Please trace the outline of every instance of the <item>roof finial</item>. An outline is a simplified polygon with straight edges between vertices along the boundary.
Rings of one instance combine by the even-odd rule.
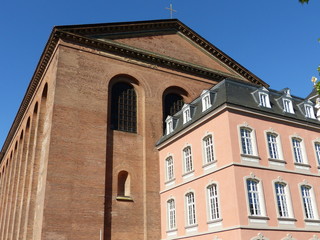
[[[172,4],[170,4],[170,8],[165,8],[170,11],[170,17],[172,20],[173,16],[173,12],[178,12],[172,8]]]

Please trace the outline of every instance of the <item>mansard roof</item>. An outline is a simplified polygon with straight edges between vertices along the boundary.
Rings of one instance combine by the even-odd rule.
[[[254,114],[280,120],[294,122],[298,124],[302,124],[306,126],[320,128],[320,121],[316,118],[309,118],[305,116],[304,109],[304,103],[314,107],[316,99],[303,98],[297,97],[292,95],[288,98],[288,89],[278,91],[268,88],[260,87],[256,85],[233,79],[226,79],[209,89],[212,97],[211,101],[212,105],[205,111],[202,110],[202,102],[201,100],[202,96],[200,96],[190,103],[194,106],[194,113],[191,120],[187,123],[183,123],[183,115],[182,110],[178,112],[173,116],[177,121],[170,134],[164,135],[157,143],[158,147],[162,143],[181,132],[206,119],[206,117],[210,118],[215,114],[226,108]],[[259,99],[256,98],[255,94],[257,91],[268,93],[270,102],[270,107],[264,107],[259,104]],[[282,105],[282,100],[283,98],[290,99],[294,110],[294,113],[285,112]]]

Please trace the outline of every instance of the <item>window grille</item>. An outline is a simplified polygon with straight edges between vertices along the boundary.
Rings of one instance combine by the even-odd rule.
[[[137,126],[137,111],[136,94],[134,89],[131,85],[124,83],[117,83],[112,87],[111,114],[111,127],[113,130],[117,130],[136,133],[137,129],[136,124]]]

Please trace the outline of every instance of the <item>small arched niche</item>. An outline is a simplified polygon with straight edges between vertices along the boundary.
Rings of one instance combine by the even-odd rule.
[[[118,183],[117,196],[117,200],[132,201],[131,194],[131,181],[129,173],[126,171],[120,171],[118,175]]]

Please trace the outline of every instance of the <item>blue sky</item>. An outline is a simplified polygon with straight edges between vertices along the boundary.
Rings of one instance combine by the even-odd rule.
[[[147,20],[170,18],[170,13],[165,8],[173,4],[173,8],[177,11],[174,16],[220,49],[269,84],[271,88],[278,90],[287,87],[291,88],[291,94],[305,98],[312,89],[311,77],[317,75],[316,69],[320,62],[320,45],[317,41],[320,36],[320,20],[319,16],[320,0],[310,0],[309,4],[302,5],[296,0],[248,0],[244,1],[236,0],[134,0],[119,0],[115,1],[107,0],[76,1],[64,0],[49,1],[45,0],[11,0],[0,2],[0,23],[1,29],[0,44],[0,146],[2,146],[16,114],[53,26],[62,25]]]

